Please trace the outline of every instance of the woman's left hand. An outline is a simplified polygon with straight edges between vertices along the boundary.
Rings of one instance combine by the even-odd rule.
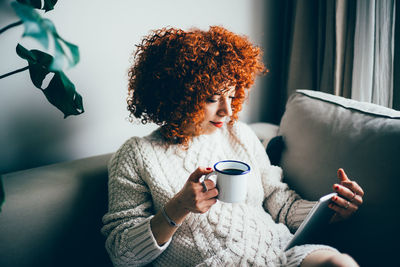
[[[334,190],[337,194],[337,196],[332,197],[332,202],[328,206],[336,212],[332,218],[330,222],[336,222],[344,220],[350,217],[354,213],[358,210],[359,206],[362,205],[364,192],[362,188],[354,181],[351,181],[347,176],[343,169],[339,169],[337,173],[338,177],[340,181],[340,184],[334,184],[333,187]]]

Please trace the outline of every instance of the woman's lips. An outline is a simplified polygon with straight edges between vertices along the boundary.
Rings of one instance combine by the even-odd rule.
[[[222,122],[215,122],[211,121],[211,123],[215,126],[219,128],[223,126],[224,123]]]

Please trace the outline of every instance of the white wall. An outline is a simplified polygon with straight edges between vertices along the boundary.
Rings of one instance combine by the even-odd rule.
[[[263,37],[262,4],[261,0],[157,0],[145,1],[123,0],[114,1],[96,0],[70,0],[58,2],[54,10],[47,13],[43,16],[50,18],[55,24],[60,35],[67,40],[78,45],[80,49],[81,59],[79,65],[65,72],[83,97],[85,113],[63,119],[63,114],[47,102],[43,94],[32,85],[27,71],[0,80],[0,173],[23,169],[56,162],[112,152],[116,150],[125,140],[134,135],[143,136],[155,129],[155,125],[133,125],[127,121],[126,101],[127,72],[130,62],[130,56],[136,44],[152,29],[169,26],[187,29],[193,26],[206,29],[211,25],[221,25],[237,33],[248,35],[253,42],[260,44]],[[18,57],[15,52],[15,47],[23,31],[23,26],[5,32],[0,37],[0,75],[25,66],[26,62]],[[9,5],[10,1],[0,1],[0,28],[18,19]],[[257,120],[257,112],[246,106],[241,119],[248,122]],[[260,104],[256,101],[258,92],[254,93],[248,105],[257,108]]]

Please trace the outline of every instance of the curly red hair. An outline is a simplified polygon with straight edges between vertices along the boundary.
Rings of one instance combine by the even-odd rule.
[[[207,99],[211,98],[215,93],[223,93],[231,86],[235,86],[235,97],[232,101],[232,115],[229,123],[233,124],[237,119],[246,95],[246,91],[251,87],[257,74],[266,71],[261,59],[261,49],[250,42],[247,37],[235,34],[220,26],[213,26],[207,31],[192,29],[188,31],[172,28],[164,28],[154,31],[144,38],[134,54],[134,63],[130,68],[128,73],[129,81],[129,96],[127,100],[130,115],[140,119],[142,123],[153,122],[161,126],[161,133],[169,143],[187,144],[193,134],[185,131],[193,122],[195,126],[195,135],[200,134],[199,124],[204,118],[203,109]]]

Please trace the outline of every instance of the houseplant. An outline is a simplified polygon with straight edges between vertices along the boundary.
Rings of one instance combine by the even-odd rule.
[[[22,71],[29,70],[31,80],[35,87],[41,90],[49,102],[64,113],[64,119],[70,115],[78,115],[84,112],[82,98],[80,94],[75,90],[75,86],[68,78],[63,70],[75,66],[79,61],[79,50],[77,46],[65,40],[60,36],[51,20],[42,17],[36,10],[43,10],[47,12],[53,9],[58,0],[44,0],[42,5],[42,0],[16,0],[18,1],[10,3],[20,20],[19,21],[8,25],[0,30],[0,35],[8,30],[18,26],[23,25],[24,29],[23,37],[30,37],[37,41],[47,50],[51,47],[54,47],[54,55],[35,49],[30,50],[18,43],[16,47],[16,52],[19,57],[27,61],[28,66],[5,74],[0,76],[0,79],[4,78]],[[52,75],[51,81],[46,88],[42,88],[43,81],[47,75]]]
[[[78,115],[84,112],[82,97],[75,89],[75,86],[67,77],[63,70],[75,66],[79,61],[79,50],[77,46],[63,39],[58,33],[52,21],[41,16],[39,12],[44,13],[53,10],[58,0],[19,0],[10,3],[20,20],[10,24],[0,29],[0,35],[13,28],[23,25],[24,29],[23,37],[30,37],[37,41],[47,52],[35,49],[30,50],[18,43],[16,47],[16,54],[22,59],[27,61],[28,66],[0,75],[0,80],[14,74],[27,70],[29,70],[30,77],[33,85],[43,93],[48,101],[63,113],[65,118],[71,115]],[[0,210],[5,198],[2,182],[0,176]],[[46,87],[43,82],[50,75],[50,81]],[[48,51],[50,47],[54,47],[52,54]]]

